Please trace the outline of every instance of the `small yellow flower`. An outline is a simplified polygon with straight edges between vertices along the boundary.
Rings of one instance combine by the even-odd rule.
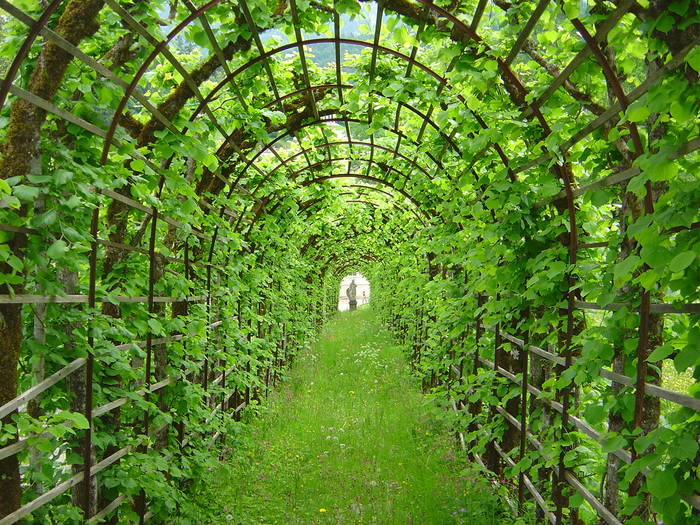
[[[349,394],[354,395],[355,393],[355,391],[351,390],[350,389]]]
[[[324,513],[327,512],[325,508],[320,508],[319,511],[320,513]]]

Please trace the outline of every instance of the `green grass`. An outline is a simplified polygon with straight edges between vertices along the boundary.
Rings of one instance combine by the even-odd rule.
[[[368,308],[341,314],[326,327],[317,343],[299,355],[290,377],[270,400],[260,417],[251,421],[230,458],[206,480],[198,484],[195,498],[200,516],[197,523],[361,524],[500,524],[513,522],[500,514],[503,508],[500,498],[475,466],[468,464],[442,421],[445,415],[421,395],[416,380],[411,377],[400,348],[394,345]]]

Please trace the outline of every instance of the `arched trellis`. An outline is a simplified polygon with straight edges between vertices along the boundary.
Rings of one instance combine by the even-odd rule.
[[[430,119],[430,115],[422,113],[415,107],[405,102],[399,101],[397,105],[408,109],[420,117],[423,121],[422,129],[429,124],[444,138],[451,148],[459,155],[461,155],[460,150],[454,142],[435,122]],[[487,147],[492,147],[497,153],[505,167],[509,170],[510,177],[514,176],[508,164],[508,159],[499,144],[491,144]],[[289,132],[278,137],[267,145],[257,154],[251,160],[247,161],[245,169],[254,164],[255,159],[267,149],[290,134]],[[484,119],[470,109],[470,113],[473,113],[478,124],[484,129],[489,129]],[[293,94],[297,94],[304,92],[311,92],[318,87],[310,86],[301,90],[297,90]],[[280,97],[268,104],[270,105],[279,104],[283,100],[292,94],[288,94]],[[324,85],[324,87],[336,88],[340,90],[345,89],[348,85],[338,84],[333,85]],[[438,165],[440,165],[439,160],[435,158],[428,152],[425,154]],[[401,54],[402,59],[408,60],[409,64],[414,64],[416,61]],[[373,91],[372,95],[392,99],[379,92]],[[466,102],[461,95],[457,95],[459,102],[466,106]],[[191,118],[191,120],[197,117],[202,104]],[[336,119],[334,121],[351,122],[356,120],[346,120]],[[382,129],[392,132],[393,129],[382,126]],[[226,145],[227,141],[225,140],[221,147],[222,148]],[[306,128],[305,124],[297,129]],[[405,138],[401,134],[399,138]],[[359,119],[355,122],[362,122]],[[324,120],[329,121],[332,119],[325,119]],[[377,49],[373,45],[373,49]],[[439,75],[435,74],[440,79]]]
[[[272,141],[264,146],[258,153],[247,162],[244,167],[239,173],[234,181],[234,185],[240,182],[245,172],[256,159],[265,152],[270,145],[272,146],[288,137],[288,132],[276,138]],[[367,124],[367,121],[346,117],[337,117],[331,116],[321,120],[307,123],[299,126],[299,129],[329,122],[339,122],[350,123]],[[383,130],[402,138],[409,139],[406,135],[395,129],[386,127],[382,127]],[[441,168],[441,163],[428,152],[426,152],[426,156],[435,164],[437,168]],[[344,142],[351,146],[362,141],[349,140]],[[309,148],[300,150],[300,154],[308,153]],[[281,162],[280,165],[284,166],[286,162]],[[327,142],[325,144],[331,144]]]
[[[539,108],[547,97],[547,93],[551,94],[557,88],[557,84],[561,85],[565,81],[567,76],[574,70],[576,61],[580,64],[582,60],[579,56],[585,56],[586,53],[591,53],[598,59],[607,79],[609,84],[614,88],[615,94],[619,100],[605,113],[609,116],[601,116],[592,123],[588,125],[575,136],[566,142],[563,150],[567,149],[573,143],[574,139],[586,136],[585,130],[589,130],[587,133],[595,129],[608,119],[613,118],[609,115],[615,115],[621,110],[625,110],[631,101],[636,99],[644,93],[646,88],[639,90],[635,89],[629,96],[619,90],[619,83],[615,77],[615,72],[611,70],[611,65],[601,54],[596,43],[604,40],[604,36],[610,29],[614,25],[614,19],[619,19],[634,3],[625,1],[620,3],[608,20],[613,20],[609,24],[607,20],[601,27],[596,35],[592,37],[585,30],[585,26],[581,31],[582,24],[573,21],[573,25],[581,35],[586,45],[583,51],[578,54],[566,69],[547,88],[536,100],[523,110],[523,115],[533,115],[545,131],[548,125],[544,120],[543,116],[538,114]],[[499,71],[501,71],[502,77],[513,83],[519,94],[524,88],[517,78],[512,72],[510,65],[522,46],[527,36],[532,30],[543,10],[545,5],[544,2],[540,2],[516,39],[515,44],[505,59],[497,59]],[[446,20],[453,24],[452,37],[459,40],[461,33],[471,39],[485,45],[483,41],[476,32],[476,28],[480,17],[478,13],[480,9],[483,13],[484,2],[480,2],[472,24],[468,25],[461,21],[453,15],[429,2],[425,0],[421,0],[421,4],[425,7],[426,12],[431,11],[435,17]],[[568,211],[570,218],[575,216],[575,210],[573,207],[573,200],[585,193],[586,189],[572,190],[572,185],[571,174],[564,169],[558,168],[559,174],[565,178],[565,188],[563,193],[557,196],[557,198],[565,198],[567,206],[565,210],[563,206],[560,206],[560,211]],[[21,54],[25,54],[38,34],[46,27],[46,21],[50,16],[49,9],[55,9],[59,2],[54,1],[44,13],[38,23],[32,27],[30,33],[23,46]],[[155,225],[160,221],[168,222],[167,217],[162,217],[156,208],[151,206],[142,205],[142,209],[138,209],[144,213],[151,213],[153,226],[151,229],[151,236],[157,233]],[[512,172],[512,174],[523,171],[544,161],[553,158],[552,154],[545,153],[534,160],[529,161],[515,168]],[[569,262],[575,262],[576,256],[572,246],[580,247],[575,238],[576,231],[576,225],[570,223],[570,230],[572,233],[569,240]],[[640,369],[636,386],[637,399],[643,399],[645,395],[645,386],[643,382],[643,369]],[[3,85],[4,94],[7,93],[12,82],[12,78],[18,69],[13,62],[11,74],[7,76]],[[572,310],[572,298],[574,303],[578,302],[574,296],[569,292],[567,299],[568,304],[567,313],[567,323],[570,319]],[[678,66],[683,60],[677,60],[677,57],[682,55],[675,55],[677,56],[664,67],[663,71],[670,71]],[[645,316],[651,313],[654,305],[651,305],[648,297],[644,298],[644,304],[648,307]],[[194,17],[197,11],[201,16],[207,8],[213,7],[214,2],[211,2],[202,9],[194,11],[192,15]],[[623,172],[625,179],[621,176],[616,180],[628,180],[633,176],[633,171]],[[297,41],[293,44],[299,47],[300,51],[303,50],[304,43],[298,36]],[[27,227],[23,232],[20,227],[15,227],[18,233],[29,235]],[[561,521],[561,504],[554,519]],[[568,419],[566,401],[563,405],[564,409],[564,420]],[[693,150],[693,145],[688,147],[684,146],[686,152],[679,154],[679,156]],[[200,231],[196,231],[195,236],[211,237]],[[566,354],[565,361],[565,365],[571,364],[570,356]],[[375,61],[378,48],[373,47],[373,62]],[[211,243],[210,260],[214,249],[215,243],[213,239]],[[307,71],[307,77],[305,80],[308,87],[306,89],[311,90],[311,85],[309,81]],[[151,241],[150,251],[152,259],[154,241]],[[410,4],[406,5],[397,3],[404,8],[413,8]],[[160,43],[161,50],[164,50],[167,44]],[[639,153],[642,151],[642,147],[637,147],[635,152]],[[219,130],[225,138],[227,136],[222,128]],[[644,359],[639,358],[638,363],[644,365]],[[418,17],[422,14],[417,11],[412,14]],[[560,464],[559,469],[559,475],[564,471]],[[340,43],[341,39],[332,39],[333,42]],[[611,179],[605,182],[612,184],[615,179]],[[498,363],[494,361],[494,368],[498,368]],[[639,408],[639,402],[637,400],[635,410]],[[647,206],[646,213],[650,213],[651,209]],[[638,410],[635,411],[635,419],[638,419],[637,414]],[[41,102],[39,99],[38,103],[45,105],[45,101]],[[216,126],[216,119],[214,118],[212,123]],[[18,59],[15,63],[19,64],[22,59]],[[187,23],[194,21],[191,17]],[[171,220],[168,224],[174,227]],[[413,63],[409,61],[409,68]],[[569,290],[573,287],[569,283]],[[567,332],[570,332],[570,323]],[[415,60],[415,56],[409,57]],[[201,110],[207,112],[207,108]],[[167,127],[169,127],[166,123],[162,123]],[[645,83],[646,87],[651,84]],[[515,106],[522,106],[516,103]],[[91,280],[94,285],[94,278]],[[153,296],[152,289],[150,295]],[[570,333],[566,333],[568,338]],[[398,146],[394,149],[399,150]],[[647,191],[648,196],[651,192]],[[13,227],[11,224],[7,227]],[[428,115],[429,111],[424,114]],[[136,93],[132,96],[136,97]],[[150,303],[154,303],[151,299]]]

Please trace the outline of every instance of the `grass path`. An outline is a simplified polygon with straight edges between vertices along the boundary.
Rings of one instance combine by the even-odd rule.
[[[417,382],[411,377],[400,347],[395,346],[368,308],[355,312],[341,314],[322,331],[318,342],[298,356],[290,377],[271,398],[261,416],[253,420],[244,432],[233,456],[205,481],[197,497],[202,513],[202,523],[356,524],[363,523],[398,524],[509,523],[496,515],[498,498],[474,468],[461,459],[454,440],[440,422],[440,409],[432,406],[419,392]]]

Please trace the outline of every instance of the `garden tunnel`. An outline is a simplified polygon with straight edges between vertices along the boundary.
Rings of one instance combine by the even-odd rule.
[[[159,522],[176,517],[190,481],[204,469],[248,405],[259,402],[335,307],[340,277],[358,270],[372,281],[373,306],[405,345],[424,388],[452,408],[454,431],[468,454],[513,489],[514,513],[532,507],[543,523],[699,523],[700,331],[700,200],[698,110],[700,59],[700,9],[694,0],[468,0],[460,1],[254,0],[166,1],[116,0],[0,0],[0,123],[0,265],[0,523]]]

